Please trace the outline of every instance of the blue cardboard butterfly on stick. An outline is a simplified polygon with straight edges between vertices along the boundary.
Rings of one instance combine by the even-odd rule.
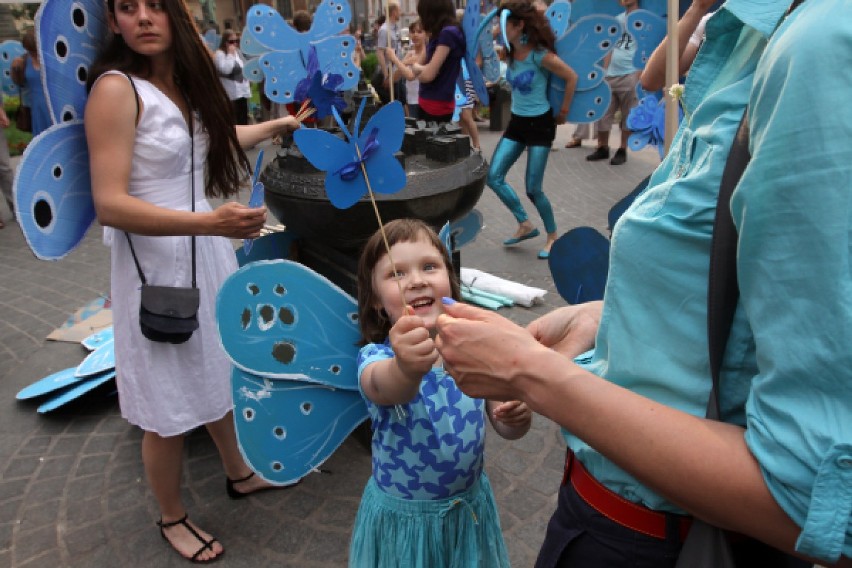
[[[254,5],[248,10],[246,27],[241,37],[241,48],[244,53],[255,58],[248,62],[244,69],[244,74],[250,81],[257,82],[264,81],[264,92],[271,101],[279,103],[289,103],[296,100],[296,90],[299,83],[309,75],[308,66],[311,49],[315,50],[319,71],[340,76],[342,80],[336,89],[345,90],[356,87],[360,73],[352,58],[356,43],[352,35],[338,35],[347,28],[351,17],[351,8],[345,0],[323,0],[317,8],[310,29],[305,32],[299,32],[292,28],[274,8],[263,4]]]

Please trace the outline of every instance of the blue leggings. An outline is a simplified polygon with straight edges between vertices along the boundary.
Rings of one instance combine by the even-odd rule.
[[[527,146],[521,143],[504,137],[499,142],[494,152],[490,168],[487,177],[487,185],[496,193],[499,198],[511,211],[518,223],[522,223],[528,219],[527,213],[514,190],[505,180],[507,173],[526,147],[528,153],[525,180],[527,197],[533,202],[544,224],[546,232],[550,234],[556,232],[556,225],[551,204],[542,189],[544,171],[550,152],[550,148],[546,146]]]

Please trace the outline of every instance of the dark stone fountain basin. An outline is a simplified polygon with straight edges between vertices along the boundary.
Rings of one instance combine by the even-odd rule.
[[[281,150],[278,158],[268,166],[261,177],[266,189],[266,202],[269,209],[290,231],[309,241],[314,241],[342,251],[357,251],[377,229],[378,224],[372,204],[366,195],[351,208],[343,210],[334,207],[328,200],[324,187],[325,173],[315,170],[296,148]],[[473,208],[483,192],[487,163],[479,152],[474,152],[451,163],[430,159],[423,154],[399,155],[407,174],[407,186],[397,193],[388,195],[376,194],[377,206],[384,222],[399,218],[414,217],[422,220],[439,229],[445,222],[460,219]]]

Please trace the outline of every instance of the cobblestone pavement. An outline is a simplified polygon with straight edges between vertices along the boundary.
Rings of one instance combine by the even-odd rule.
[[[108,389],[44,417],[35,413],[36,405],[15,401],[15,392],[45,375],[77,364],[85,356],[82,346],[43,339],[75,310],[109,291],[108,250],[101,243],[99,226],[91,229],[82,245],[59,263],[35,260],[15,223],[0,231],[0,566],[28,567],[183,566],[187,564],[162,541],[154,524],[158,517],[157,507],[144,481],[140,452],[141,433],[121,419],[116,399]],[[212,442],[203,430],[188,435],[182,490],[192,519],[222,540],[227,552],[218,566],[234,568],[244,566],[346,566],[349,535],[362,489],[370,473],[369,452],[357,436],[350,437],[323,467],[329,474],[311,474],[295,488],[256,495],[238,502],[226,498],[224,476]],[[492,432],[487,441],[486,469],[492,481],[513,566],[531,567],[555,503],[564,450],[556,425],[537,415],[531,432],[520,441],[506,442]],[[545,189],[552,202],[561,233],[581,224],[605,230],[607,210],[655,168],[657,152],[645,149],[622,166],[584,160],[594,144],[587,140],[582,149],[563,149],[572,128],[561,127],[545,175]],[[515,230],[514,219],[487,187],[478,206],[487,223],[478,239],[462,251],[463,265],[549,290],[544,303],[531,309],[516,307],[500,311],[521,325],[563,303],[552,285],[546,263],[534,257],[544,237],[505,250],[500,243]],[[509,180],[522,196],[524,158],[510,173]],[[490,157],[500,133],[482,132],[483,151]],[[534,222],[541,224],[532,207],[524,200]]]

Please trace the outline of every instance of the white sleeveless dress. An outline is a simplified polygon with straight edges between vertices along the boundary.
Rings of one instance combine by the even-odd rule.
[[[203,236],[196,238],[197,285],[200,289],[199,328],[186,343],[175,345],[150,341],[142,335],[139,327],[140,281],[124,232],[107,229],[106,242],[111,245],[111,290],[115,337],[117,381],[122,416],[133,424],[166,437],[181,434],[201,425],[221,418],[233,407],[230,386],[231,367],[219,341],[215,319],[215,299],[221,284],[237,267],[234,250],[228,238]],[[191,210],[190,163],[190,140],[188,127],[178,107],[149,81],[133,77],[141,102],[129,187],[130,195],[162,207],[178,210]],[[152,237],[132,234],[131,239],[148,284],[168,286],[191,286],[191,237]],[[196,114],[193,119],[195,154],[194,164],[196,211],[212,211],[204,196],[204,172],[208,149],[208,138]]]

